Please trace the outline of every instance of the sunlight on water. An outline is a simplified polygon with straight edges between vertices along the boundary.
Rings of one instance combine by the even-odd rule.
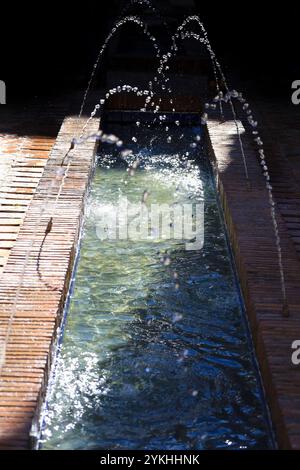
[[[197,128],[186,130],[177,128],[167,134],[172,136],[172,144],[159,135],[149,148],[147,130],[134,131],[138,138],[138,147],[132,142],[133,156],[126,157],[129,162],[140,161],[132,177],[117,154],[103,146],[88,205],[79,263],[53,386],[49,395],[43,440],[43,449],[158,449],[269,448],[271,442],[256,371],[252,359],[237,288],[235,283],[208,162],[199,145],[191,146],[201,131]],[[183,241],[158,238],[154,240],[100,240],[96,233],[100,214],[107,205],[116,205],[125,197],[132,202],[177,204],[204,202],[204,249],[187,251]],[[131,142],[130,128],[115,125],[117,135]]]

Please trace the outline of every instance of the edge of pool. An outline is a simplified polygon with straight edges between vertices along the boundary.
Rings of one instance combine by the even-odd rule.
[[[80,131],[85,120],[68,117],[63,123],[30,206],[27,212],[17,240],[0,281],[0,300],[5,299],[0,311],[8,319],[11,326],[24,325],[24,341],[21,345],[11,340],[10,351],[14,358],[10,380],[20,392],[15,398],[14,405],[16,409],[23,410],[26,399],[36,404],[34,417],[25,414],[18,426],[12,424],[11,439],[18,433],[28,434],[28,446],[35,449],[40,430],[40,414],[44,401],[61,325],[64,315],[64,308],[71,282],[81,230],[84,202],[89,186],[97,145],[89,140],[77,146],[70,155],[69,173],[65,179],[64,190],[59,193],[59,187],[53,188],[42,217],[37,221],[37,215],[44,204],[55,169],[59,168],[70,146],[70,141]],[[299,325],[295,312],[299,311],[299,305],[291,305],[291,317],[285,319],[281,314],[280,286],[278,277],[274,271],[276,263],[276,246],[269,242],[272,229],[266,190],[260,168],[254,151],[244,136],[250,176],[252,186],[250,190],[245,183],[237,138],[232,121],[219,122],[216,115],[207,125],[209,155],[214,164],[216,183],[245,305],[266,396],[280,449],[300,448],[300,424],[295,413],[294,420],[291,414],[291,402],[297,404],[300,376],[296,374],[296,382],[293,387],[286,389],[285,384],[287,380],[295,382],[295,368],[290,366],[290,341]],[[39,249],[53,211],[53,201],[57,199],[53,220],[53,227],[46,242],[47,261],[52,260],[55,267],[54,271],[47,272],[47,283],[27,266],[28,261],[37,265]],[[35,380],[28,380],[21,385],[15,379],[24,350],[28,361],[22,372],[34,372]],[[294,254],[283,224],[279,223],[284,255],[289,260]],[[265,248],[274,258],[274,263],[262,264],[254,243],[258,233],[260,249]],[[87,134],[99,129],[99,120],[93,118],[86,130]],[[286,285],[288,294],[293,288],[293,282],[287,276]],[[261,278],[264,282],[263,296],[255,280]],[[56,264],[58,250],[63,250],[58,269]],[[21,291],[22,295],[20,302],[16,304],[14,298]],[[296,259],[289,267],[297,269],[299,264]],[[36,326],[35,334],[30,329],[26,335],[27,327]],[[37,223],[37,230],[33,231],[33,223]],[[29,243],[33,238],[33,250]],[[28,284],[23,286],[24,279]],[[20,278],[21,270],[24,275]]]

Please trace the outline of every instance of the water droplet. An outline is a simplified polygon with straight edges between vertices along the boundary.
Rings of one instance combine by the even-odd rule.
[[[121,153],[121,155],[124,159],[125,158],[132,155],[133,151],[132,153],[132,150],[125,149],[127,150],[123,150]]]
[[[206,125],[207,123],[208,117],[207,113],[203,113],[203,115],[201,117],[201,123],[202,125]]]
[[[133,161],[132,168],[136,169],[139,165],[140,161],[137,159],[134,163]]]
[[[142,197],[142,201],[144,204],[147,200],[149,195],[149,192],[146,190],[144,190]]]
[[[56,174],[58,178],[59,177],[63,175],[65,171],[64,168],[60,167],[56,170]]]
[[[182,320],[183,316],[182,314],[176,313],[174,315],[173,313],[172,319],[172,323],[175,323],[181,320]]]
[[[169,256],[166,256],[164,259],[163,263],[165,266],[169,266],[171,264],[171,260]]]
[[[119,141],[119,138],[118,137],[112,134],[110,134],[105,136],[105,142],[112,144],[117,143],[115,142]],[[103,134],[103,138],[104,140],[104,136]]]

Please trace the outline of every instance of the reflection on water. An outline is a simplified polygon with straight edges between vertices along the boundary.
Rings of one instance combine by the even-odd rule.
[[[71,299],[61,351],[56,370],[55,381],[50,393],[43,438],[43,449],[158,449],[267,448],[272,446],[255,368],[252,360],[237,289],[234,279],[207,158],[201,154],[200,147],[190,148],[200,128],[188,130],[172,131],[172,145],[166,143],[166,139],[156,139],[155,146],[147,147],[147,133],[143,130],[143,140],[139,137],[139,157],[141,164],[133,177],[126,173],[117,155],[111,154],[111,148],[103,148],[92,186],[74,289]],[[146,203],[205,202],[205,237],[203,250],[187,251],[183,242],[176,240],[100,240],[97,236],[97,215],[100,207],[117,202],[125,196],[132,202],[140,201],[145,189],[149,195]],[[125,142],[129,140],[130,131],[125,126],[115,129]],[[171,262],[162,262],[167,253]]]

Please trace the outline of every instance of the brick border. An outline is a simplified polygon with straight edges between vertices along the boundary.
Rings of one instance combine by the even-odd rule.
[[[234,122],[227,121],[220,124],[215,116],[207,125],[209,153],[214,165],[217,184],[228,232],[232,247],[243,294],[266,396],[276,433],[279,449],[300,449],[300,367],[293,366],[291,360],[291,344],[300,334],[300,264],[295,247],[279,212],[277,214],[282,250],[290,315],[287,319],[282,316],[282,299],[276,246],[267,192],[255,149],[251,141],[244,133],[244,127],[239,123],[245,150],[251,184],[251,188],[247,187],[245,179],[241,154]]]
[[[38,432],[38,415],[44,398],[51,365],[52,349],[62,317],[65,300],[68,292],[82,220],[84,202],[93,168],[94,157],[97,145],[92,140],[76,145],[66,161],[66,165],[70,162],[61,193],[59,189],[64,175],[57,172],[70,146],[71,139],[79,134],[86,119],[66,118],[62,125],[32,200],[28,208],[24,221],[0,279],[0,340],[8,342],[0,374],[0,449],[22,449],[30,447]],[[48,223],[51,216],[53,220],[52,229],[46,238],[41,252],[39,270],[37,269],[39,253]],[[99,127],[99,119],[93,119],[85,130],[85,134],[96,132]]]

